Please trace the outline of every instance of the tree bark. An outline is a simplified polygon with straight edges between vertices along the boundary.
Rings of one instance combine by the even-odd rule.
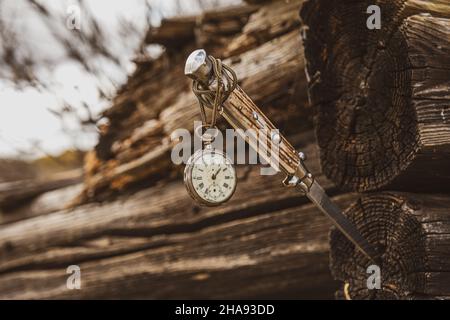
[[[381,269],[381,290],[368,290],[367,281],[370,275],[367,271],[367,267],[373,263],[360,253],[356,251],[354,246],[340,233],[336,230],[331,231],[331,270],[335,279],[340,280],[343,284],[337,294],[338,298],[355,299],[450,299],[450,195],[432,195],[385,192],[362,196],[359,200],[346,210],[346,215],[356,224],[368,241],[382,250]]]
[[[284,34],[297,29],[300,23],[298,15],[298,10],[301,6],[304,0],[294,0],[284,3],[280,3],[280,1],[273,1],[262,6],[258,11],[251,15],[246,25],[243,27],[242,32],[224,47],[225,56],[229,57],[238,55]]]
[[[450,190],[450,55],[450,3],[446,0],[367,1],[320,0],[307,2],[300,13],[303,20],[310,96],[313,105],[318,106],[317,125],[317,135],[321,153],[321,161],[325,174],[337,184],[358,191],[368,191],[378,189],[398,189],[408,191],[441,191]],[[366,8],[374,3],[381,7],[382,26],[380,30],[369,30],[366,26]]]

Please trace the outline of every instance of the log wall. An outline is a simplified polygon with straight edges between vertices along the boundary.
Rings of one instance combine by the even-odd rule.
[[[181,181],[182,166],[174,166],[170,160],[170,134],[177,128],[192,128],[192,121],[200,119],[198,106],[183,71],[185,59],[193,48],[202,46],[237,70],[241,85],[290,139],[295,146],[308,154],[308,166],[318,175],[318,179],[342,207],[355,200],[355,194],[341,192],[321,174],[316,144],[312,128],[312,114],[307,100],[303,48],[300,40],[298,11],[303,1],[255,1],[250,5],[210,11],[195,17],[180,17],[164,20],[160,28],[149,30],[145,45],[158,44],[164,47],[163,55],[155,59],[139,57],[137,67],[104,115],[99,145],[86,157],[83,191],[71,208],[52,207],[43,214],[18,221],[9,220],[0,226],[0,298],[101,298],[332,298],[337,286],[329,270],[328,221],[307,199],[296,191],[282,186],[283,176],[260,176],[258,166],[238,166],[238,190],[227,205],[217,208],[201,208],[190,199]],[[81,269],[81,290],[69,290],[66,286],[68,265],[78,265]]]
[[[336,1],[306,1],[301,12],[311,103],[318,108],[316,128],[322,166],[325,175],[340,187],[365,193],[344,213],[355,223],[368,241],[382,252],[380,266],[382,287],[370,290],[366,282],[371,274],[366,270],[372,263],[363,256],[336,229],[331,232],[331,270],[335,279],[342,282],[336,297],[347,299],[450,299],[449,250],[448,239],[450,204],[450,123],[448,119],[450,100],[450,6],[448,1],[437,0],[423,1]],[[380,30],[366,29],[366,7],[374,4],[381,6],[382,26]]]
[[[331,277],[328,265],[328,231],[331,224],[306,198],[299,196],[297,191],[282,186],[280,176],[260,176],[258,167],[239,166],[238,171],[239,184],[235,195],[226,206],[215,208],[200,207],[189,198],[181,181],[173,181],[104,203],[91,203],[0,226],[0,297],[17,299],[68,298],[207,298],[331,298],[338,285]],[[311,132],[290,139],[310,155],[307,165],[313,170],[320,172],[316,146]],[[341,206],[346,206],[356,199],[354,194],[340,194],[326,178],[319,174],[320,182]],[[70,265],[77,265],[81,268],[82,290],[68,290],[66,268]]]
[[[384,189],[397,189],[413,191],[450,191],[450,167],[448,163],[450,148],[450,125],[448,116],[450,100],[450,82],[448,70],[450,63],[450,6],[447,1],[362,1],[308,1],[302,10],[308,73],[311,80],[309,92],[312,102],[318,108],[317,127],[318,142],[321,149],[321,160],[325,173],[340,186],[360,192]],[[366,8],[372,4],[378,4],[381,9],[383,27],[379,30],[369,30],[366,26]]]
[[[83,190],[70,207],[49,200],[53,196],[63,200],[64,189],[42,195],[40,206],[24,208],[0,222],[0,298],[333,298],[356,299],[432,299],[450,297],[449,234],[450,218],[449,159],[450,132],[448,123],[450,51],[449,10],[448,0],[360,1],[325,0],[255,1],[240,6],[206,12],[201,15],[166,19],[159,28],[149,30],[144,45],[157,44],[165,48],[158,58],[140,57],[136,59],[136,69],[105,112],[99,145],[86,156]],[[260,176],[258,167],[238,166],[239,183],[235,196],[227,205],[216,208],[201,208],[189,198],[181,181],[182,166],[176,166],[170,161],[171,133],[178,128],[192,129],[192,122],[200,118],[197,102],[183,73],[185,59],[192,49],[203,47],[237,71],[240,84],[297,148],[308,155],[307,165],[327,191],[373,245],[382,251],[381,290],[368,290],[367,283],[369,262],[335,229],[328,238],[330,223],[305,197],[281,185],[282,176]],[[375,2],[383,9],[383,29],[371,32],[364,28],[367,16],[364,9]],[[66,286],[68,265],[77,265],[81,267],[82,290],[69,290]],[[313,117],[316,112],[317,144],[313,131]]]

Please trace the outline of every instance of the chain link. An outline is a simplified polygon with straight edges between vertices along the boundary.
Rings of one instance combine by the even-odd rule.
[[[222,105],[237,86],[237,77],[235,72],[228,66],[222,63],[221,59],[217,59],[210,55],[208,58],[211,62],[216,84],[216,89],[209,89],[208,84],[204,84],[194,79],[193,86],[193,91],[199,102],[202,120],[204,128],[216,128],[216,124],[218,113]],[[212,106],[212,116],[211,121],[208,125],[205,107],[207,105]]]

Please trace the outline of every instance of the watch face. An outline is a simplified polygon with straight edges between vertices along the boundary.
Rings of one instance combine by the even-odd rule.
[[[236,175],[235,170],[231,162],[224,153],[213,149],[205,149],[194,154],[189,161],[185,173],[185,181],[189,191],[193,198],[201,203],[212,206],[221,204],[230,199],[234,192],[236,187]]]

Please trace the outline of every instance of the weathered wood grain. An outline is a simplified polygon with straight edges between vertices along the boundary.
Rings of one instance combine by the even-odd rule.
[[[150,28],[146,35],[145,42],[147,43],[160,44],[164,46],[169,49],[179,49],[186,45],[186,44],[195,40],[195,29],[197,20],[197,16],[186,16],[182,17],[176,17],[168,19],[162,19],[161,24],[158,28]]]
[[[0,183],[0,210],[6,212],[15,208],[21,205],[25,202],[34,198],[44,193],[81,182],[82,178],[82,173],[80,169],[71,171],[59,173],[45,179],[31,179]]]
[[[299,26],[300,21],[298,15],[298,11],[304,1],[305,0],[297,0],[293,1],[287,1],[285,4],[275,1],[268,3],[260,8],[257,12],[251,15],[247,23],[240,34],[233,39],[225,48],[225,56],[234,56],[242,53],[295,29]]]
[[[0,298],[40,299],[45,298],[268,298],[290,297],[327,298],[335,285],[328,272],[328,248],[326,230],[330,224],[311,204],[304,207],[277,211],[253,217],[242,218],[217,225],[209,223],[199,231],[151,236],[151,232],[132,235],[110,235],[83,242],[76,242],[70,246],[51,249],[51,253],[56,257],[65,256],[67,263],[74,263],[81,266],[82,290],[69,290],[65,287],[67,276],[65,272],[67,264],[52,264],[0,274]],[[117,256],[81,260],[90,252],[106,250],[112,253],[112,248],[116,249]],[[338,202],[344,206],[349,199],[345,197]]]
[[[238,6],[232,6],[228,8],[223,8],[205,12],[197,17],[196,38],[195,39],[197,46],[207,49],[209,53],[218,57],[225,58],[229,56],[225,50],[224,50],[235,37],[240,34],[243,28],[247,23],[250,16],[260,8],[256,5],[240,5]]]
[[[89,204],[40,216],[0,227],[0,298],[220,298],[254,298],[305,297],[330,298],[330,293],[336,288],[328,269],[328,251],[327,236],[330,222],[296,190],[282,187],[282,176],[260,176],[258,167],[238,167],[239,184],[235,195],[226,206],[215,208],[198,207],[188,196],[181,182],[169,182],[105,203]],[[306,142],[312,140],[312,133],[301,134],[296,144],[310,156],[307,165],[315,172],[320,172],[316,145]],[[82,290],[68,290],[66,286],[66,268],[72,264],[80,265],[82,274]],[[338,203],[344,207],[356,198],[353,194],[337,196]],[[318,179],[333,195],[336,191],[332,184],[318,173]]]
[[[424,1],[414,0],[404,1],[307,1],[301,12],[304,27],[305,47],[310,84],[310,96],[313,104],[318,107],[317,133],[324,173],[339,185],[359,192],[380,189],[397,189],[409,191],[448,191],[450,187],[450,124],[449,119],[450,87],[450,7],[447,1],[436,0]],[[382,12],[382,29],[370,31],[366,26],[366,8],[371,4],[379,5]]]
[[[63,210],[71,206],[83,189],[83,185],[80,181],[80,183],[67,186],[68,187],[62,187],[52,191],[48,191],[39,195],[28,201],[22,201],[8,211],[0,212],[0,224],[8,224],[33,217],[43,215],[57,211]]]
[[[189,197],[181,182],[165,184],[141,191],[124,202],[122,200],[114,201],[110,204],[106,203],[93,204],[66,210],[50,216],[41,217],[6,228],[0,229],[0,241],[7,242],[3,237],[14,236],[14,249],[8,253],[8,259],[0,259],[2,263],[0,269],[15,263],[12,254],[22,257],[28,257],[27,244],[33,243],[32,249],[41,248],[48,250],[46,246],[52,244],[57,245],[69,241],[76,241],[73,235],[78,233],[78,237],[91,237],[111,229],[119,229],[140,230],[139,222],[143,215],[155,221],[154,228],[161,228],[165,225],[168,229],[179,222],[189,218],[194,219],[201,216],[199,212],[207,211],[213,212],[217,215],[223,212],[237,212],[241,209],[252,207],[262,209],[267,203],[272,202],[271,207],[267,207],[263,210],[275,209],[279,206],[286,207],[292,205],[305,203],[308,199],[298,196],[298,191],[283,187],[281,181],[284,176],[261,176],[258,166],[251,168],[239,166],[238,171],[239,182],[235,196],[226,206],[216,209],[200,208]],[[309,155],[306,163],[313,172],[317,173],[319,181],[327,188],[332,191],[333,186],[320,173],[316,144],[305,143],[311,138],[311,133],[301,135],[302,140],[296,144]],[[268,195],[273,194],[274,189],[278,192],[269,199]],[[95,212],[94,216],[89,216],[89,211]],[[8,252],[0,249],[0,254]],[[60,231],[55,233],[53,227]],[[127,199],[127,195],[122,198]]]
[[[306,92],[306,78],[303,74],[304,62],[303,49],[298,39],[298,31],[293,31],[264,44],[237,57],[226,59],[223,62],[235,71],[243,89],[264,111],[275,122],[280,126],[287,127],[289,122],[299,119],[303,119],[305,123],[303,128],[308,128],[308,118],[306,114],[309,112],[306,96],[294,107],[288,103],[293,97],[297,98],[296,91],[301,95]],[[201,119],[197,99],[191,91],[181,93],[175,103],[161,112],[160,119],[164,126],[165,135],[169,136],[175,129],[182,128],[193,130],[193,121]],[[271,107],[274,101],[287,103],[280,108]]]
[[[354,246],[336,230],[331,231],[331,269],[335,278],[342,281],[343,285],[338,293],[338,297],[356,299],[419,299],[450,298],[450,221],[450,195],[430,195],[406,193],[385,192],[360,196],[362,197],[346,210],[346,215],[355,222],[363,235],[367,237],[368,241],[382,250],[381,266],[381,290],[368,290],[366,282],[369,276],[365,269],[372,263],[360,253],[355,251]]]

